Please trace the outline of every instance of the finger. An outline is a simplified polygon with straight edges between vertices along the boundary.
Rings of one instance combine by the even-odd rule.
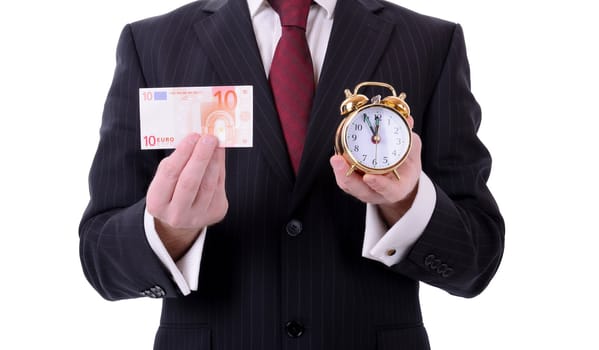
[[[226,153],[224,149],[217,149],[215,155],[217,162],[223,165],[219,167],[219,171],[216,192],[214,197],[220,196],[226,199],[226,189],[225,185],[226,175],[226,162],[225,155]]]
[[[422,146],[422,142],[420,137],[417,133],[413,132],[412,133],[412,142],[409,154],[408,153],[408,158],[420,161],[421,157]]]
[[[406,121],[407,121],[408,125],[409,125],[410,129],[413,129],[414,125],[414,120],[412,116],[410,115],[409,115]]]
[[[146,200],[147,208],[150,213],[155,214],[163,210],[166,205],[172,200],[173,194],[180,175],[191,155],[200,136],[196,133],[192,133],[183,139],[172,154],[161,161],[158,167],[155,175],[148,189]]]
[[[364,176],[364,181],[370,189],[374,191],[384,198],[384,201],[377,204],[387,204],[399,202],[405,198],[414,188],[413,181],[411,181],[411,175],[404,174],[400,174],[401,180],[398,181],[394,175],[387,174],[385,175],[374,175],[368,174]]]
[[[218,150],[217,151],[217,156],[222,158],[222,161],[223,165],[220,169],[219,178],[219,188],[223,190],[224,191],[225,190],[226,170],[226,153],[224,149],[220,149]]]
[[[337,184],[342,190],[364,202],[372,203],[375,204],[380,202],[383,198],[377,193],[368,187],[362,180],[362,176],[355,172],[348,176],[346,175],[350,167],[343,157],[338,155],[331,156],[330,162],[334,172]]]
[[[218,157],[217,161],[222,163],[222,166],[220,168],[216,191],[215,191],[214,195],[210,204],[210,212],[209,220],[208,224],[212,224],[221,221],[225,216],[228,210],[228,200],[226,194],[225,180],[226,174],[225,149],[219,149],[214,157]]]
[[[206,168],[205,172],[198,190],[192,205],[194,211],[201,215],[205,214],[204,212],[210,210],[210,205],[216,192],[219,188],[219,183],[222,170],[225,166],[224,161],[224,149],[215,149],[215,150]]]
[[[175,188],[171,202],[171,205],[175,211],[182,211],[189,210],[196,197],[213,154],[218,144],[217,138],[211,135],[203,135],[196,144],[188,161],[180,175]]]
[[[408,157],[396,170],[399,180],[392,172],[384,175],[365,175],[363,178],[364,183],[371,189],[383,197],[386,204],[395,203],[403,200],[412,193],[417,186],[421,172],[421,166],[420,159]]]

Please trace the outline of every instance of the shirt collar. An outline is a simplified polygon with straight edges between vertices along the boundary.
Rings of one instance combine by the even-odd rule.
[[[250,15],[253,19],[264,7],[270,6],[267,0],[247,0],[250,13]],[[313,0],[313,2],[325,9],[327,18],[332,19],[337,0]]]

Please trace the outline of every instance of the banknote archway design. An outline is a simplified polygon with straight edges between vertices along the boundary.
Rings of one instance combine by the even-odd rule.
[[[207,133],[214,135],[220,140],[226,140],[234,143],[236,139],[235,130],[235,121],[233,117],[228,113],[222,110],[218,110],[209,114],[206,120]]]

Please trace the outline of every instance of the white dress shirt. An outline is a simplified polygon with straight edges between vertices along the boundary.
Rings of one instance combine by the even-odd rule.
[[[379,214],[376,206],[367,203],[366,210],[365,234],[362,252],[363,257],[378,261],[388,266],[394,265],[404,258],[411,247],[420,236],[431,218],[436,200],[436,192],[431,180],[423,173],[421,173],[416,196],[413,205],[396,224],[388,228]],[[146,210],[144,221],[145,232],[150,246],[171,274],[174,281],[185,296],[198,288],[198,282],[201,259],[207,228],[203,230],[188,252],[177,262],[173,261],[155,230],[154,219]],[[323,64],[332,27],[336,0],[315,0],[311,6],[307,22],[306,35],[314,67],[315,81],[318,81]],[[266,0],[248,0],[249,9],[253,27],[266,75],[268,75],[276,47],[281,35],[281,27],[279,17]]]

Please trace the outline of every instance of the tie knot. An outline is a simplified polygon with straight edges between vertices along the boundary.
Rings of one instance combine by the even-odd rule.
[[[312,0],[269,0],[272,7],[279,15],[282,26],[292,26],[299,27],[305,30],[309,11]]]

